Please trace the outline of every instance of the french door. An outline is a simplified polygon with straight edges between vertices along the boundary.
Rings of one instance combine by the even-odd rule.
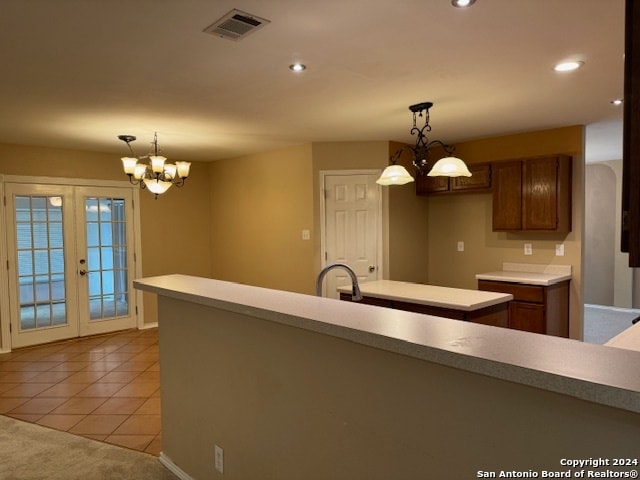
[[[7,183],[5,191],[6,203],[9,291],[12,348],[135,327],[135,295],[133,291],[134,257],[133,250],[134,240],[131,189],[115,187],[92,187]]]

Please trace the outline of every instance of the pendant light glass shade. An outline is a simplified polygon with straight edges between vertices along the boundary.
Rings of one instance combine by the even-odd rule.
[[[463,176],[468,177],[472,176],[465,163],[461,159],[454,157],[446,157],[437,161],[427,176],[441,176],[454,177]]]
[[[402,165],[393,164],[386,167],[377,181],[376,179],[376,183],[387,186],[390,185],[402,185],[414,181],[414,179]]]
[[[150,192],[154,193],[155,195],[159,195],[164,193],[172,186],[172,182],[168,181],[162,181],[151,178],[147,180],[146,178],[142,180]]]

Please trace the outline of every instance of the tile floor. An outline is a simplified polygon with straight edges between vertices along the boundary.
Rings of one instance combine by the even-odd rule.
[[[15,350],[7,354],[0,354],[0,414],[59,430],[157,455],[161,450],[160,394],[157,329],[128,331]]]

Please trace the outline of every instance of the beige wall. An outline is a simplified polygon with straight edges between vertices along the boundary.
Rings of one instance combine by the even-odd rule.
[[[161,297],[162,312],[160,333],[162,400],[163,454],[193,478],[260,479],[406,480],[427,479],[454,480],[477,478],[476,471],[548,470],[567,471],[559,463],[562,458],[636,458],[640,426],[640,415],[558,394],[372,348],[337,338],[210,307]],[[215,472],[213,458],[214,444],[224,449],[224,475]]]
[[[174,188],[157,200],[146,192],[141,192],[141,221],[144,276],[171,273],[182,273],[310,294],[315,292],[315,278],[321,266],[319,172],[323,170],[383,169],[400,144],[381,141],[377,142],[320,142],[203,164],[193,163],[191,176],[182,190]],[[572,264],[574,275],[572,285],[572,337],[581,337],[581,244],[583,209],[582,126],[467,142],[456,145],[457,154],[470,163],[518,158],[553,153],[566,153],[574,155],[573,230],[569,235],[492,233],[490,228],[491,196],[487,194],[417,197],[414,183],[396,187],[383,187],[383,266],[385,278],[475,289],[475,273],[500,269],[502,261]],[[116,156],[106,154],[22,146],[0,145],[0,173],[122,180],[121,165]],[[145,296],[145,322],[154,322],[158,316],[153,296]],[[533,243],[534,255],[526,258],[521,252],[524,241]],[[565,243],[565,257],[554,257],[555,243]],[[465,241],[466,251],[460,254],[454,249],[458,240]],[[311,230],[311,240],[302,240],[302,229]],[[400,160],[410,168],[408,156]]]
[[[425,248],[427,244],[427,232],[426,228],[427,206],[425,199],[416,196],[414,182],[403,186],[381,188],[383,204],[383,266],[384,278],[425,283],[427,279],[427,257]],[[318,233],[314,252],[316,273],[321,268],[320,227],[320,184],[319,175],[320,171],[335,170],[363,170],[372,169],[382,171],[389,163],[389,158],[402,145],[395,142],[326,142],[313,144],[314,198],[315,229]],[[407,164],[406,156],[401,163]]]
[[[212,162],[209,167],[211,198],[210,202],[211,216],[211,273],[214,278],[259,286],[310,294],[314,294],[314,241],[302,239],[302,229],[309,229],[313,239],[317,234],[314,227],[311,146],[307,144],[248,156]],[[203,219],[203,229],[207,220]]]
[[[640,285],[634,285],[633,276],[634,269],[629,267],[629,254],[620,251],[621,235],[621,210],[620,206],[622,203],[622,160],[613,160],[601,163],[613,171],[616,179],[615,194],[615,205],[614,210],[611,214],[615,219],[614,262],[614,268],[615,274],[614,285],[614,301],[613,305],[617,307],[630,308],[633,306],[633,290],[640,287]],[[586,214],[589,219],[588,210]]]
[[[429,196],[428,236],[429,240],[429,283],[439,285],[461,288],[476,288],[475,273],[501,270],[503,262],[571,265],[573,275],[570,290],[570,334],[572,338],[582,338],[582,250],[584,189],[583,126],[572,127],[465,142],[456,145],[456,154],[469,163],[486,162],[530,157],[549,154],[567,154],[573,156],[572,223],[572,231],[568,234],[542,233],[509,233],[492,231],[492,197],[490,193]],[[555,257],[555,244],[565,244],[565,257]],[[533,255],[525,256],[523,252],[524,243],[532,243]],[[465,252],[457,252],[456,247],[459,240],[465,241]]]
[[[140,201],[142,264],[143,276],[149,276],[173,273],[181,273],[202,276],[210,276],[210,249],[209,234],[210,211],[208,171],[205,164],[192,162],[192,173],[183,189],[173,187],[157,200],[147,191],[140,192]],[[127,181],[118,156],[100,153],[27,146],[0,144],[0,174],[106,180]],[[157,318],[156,300],[154,295],[144,294],[145,323],[154,323]]]
[[[615,255],[620,245],[615,243],[617,227],[616,216],[620,204],[616,198],[616,174],[607,164],[587,164],[585,170],[585,209],[584,262],[583,266],[584,276],[584,303],[614,306],[614,293],[616,284],[615,267]],[[631,296],[631,288],[628,288],[629,307]]]
[[[211,275],[219,279],[310,294],[315,294],[315,279],[321,267],[320,190],[320,172],[330,170],[382,170],[389,162],[389,142],[320,142],[214,162],[210,163],[212,225],[211,246]],[[383,270],[386,278],[425,282],[427,277],[426,252],[415,245],[426,245],[426,200],[415,196],[413,184],[391,190],[383,189]],[[311,241],[304,241],[301,237],[302,228],[311,230]]]
[[[428,229],[429,223],[429,205],[428,198],[415,195],[415,181],[404,185],[383,188],[388,189],[389,201],[389,229],[392,234],[389,240],[389,273],[388,278],[393,280],[428,284],[428,265],[430,242]],[[416,174],[415,168],[412,164],[412,155],[405,148],[397,163],[402,164],[415,179]],[[392,157],[404,145],[396,142],[390,142],[388,156]]]

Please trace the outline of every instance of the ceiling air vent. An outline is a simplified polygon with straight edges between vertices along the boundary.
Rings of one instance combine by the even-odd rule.
[[[203,30],[206,33],[237,41],[268,24],[271,21],[234,9]]]

